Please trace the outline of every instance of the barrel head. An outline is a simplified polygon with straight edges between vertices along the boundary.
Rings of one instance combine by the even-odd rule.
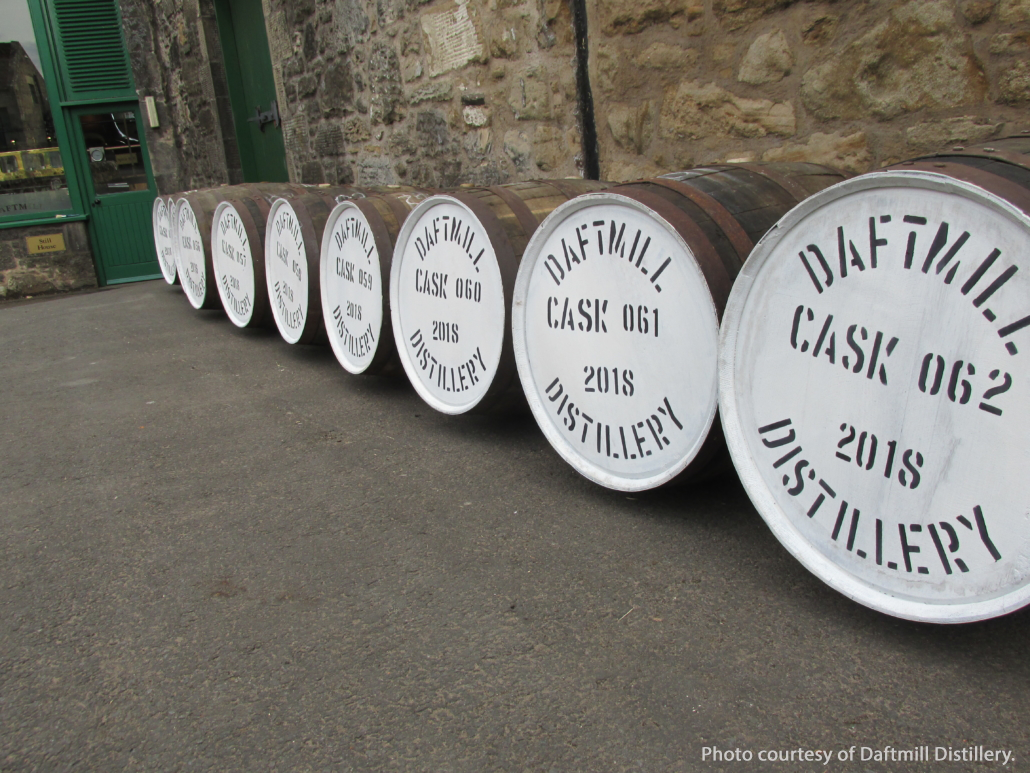
[[[545,219],[527,246],[516,280],[512,319],[515,356],[526,397],[537,421],[550,443],[568,463],[593,482],[620,491],[638,491],[658,487],[681,474],[699,453],[712,426],[717,409],[717,346],[719,325],[716,307],[696,258],[681,235],[664,219],[640,202],[612,192],[586,194],[561,205]]]
[[[490,231],[466,204],[450,196],[431,196],[414,208],[399,232],[392,263],[389,291],[393,331],[400,359],[409,378],[419,395],[433,408],[447,414],[462,414],[475,408],[489,392],[500,361],[507,317],[505,294],[495,246],[504,236]]]
[[[214,270],[219,296],[228,317],[239,328],[250,326],[254,314],[256,303],[255,299],[256,281],[251,243],[244,223],[235,205],[228,201],[222,201],[214,212],[211,240]]]
[[[729,449],[746,491],[776,536],[807,568],[835,589],[866,606],[906,619],[943,623],[985,619],[1017,609],[1030,601],[1030,368],[1030,219],[1011,204],[977,186],[932,172],[886,171],[854,178],[818,193],[791,211],[759,242],[737,279],[725,311],[720,342],[720,411]]]
[[[265,240],[265,271],[268,294],[275,323],[284,340],[292,344],[298,343],[302,338],[309,313],[309,283],[307,255],[300,222],[296,212],[289,201],[279,198],[272,204],[267,221]]]
[[[195,212],[187,199],[180,197],[175,201],[175,228],[178,238],[178,275],[188,300],[195,309],[203,309],[208,291],[208,276],[201,232]]]
[[[375,357],[381,339],[384,314],[384,299],[380,249],[389,249],[389,243],[381,244],[375,233],[366,216],[356,204],[343,199],[331,212],[324,231],[320,256],[320,283],[322,310],[331,347],[340,364],[350,373],[361,374],[367,370]]]
[[[171,217],[168,206],[168,200],[158,195],[154,201],[152,212],[152,220],[156,252],[159,260],[159,264],[163,277],[168,284],[175,284],[177,276],[175,257],[172,239]]]

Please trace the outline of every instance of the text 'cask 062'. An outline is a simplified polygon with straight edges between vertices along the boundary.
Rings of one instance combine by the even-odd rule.
[[[998,147],[959,152],[858,177],[815,195],[793,210],[757,245],[737,281],[727,305],[720,345],[720,408],[729,448],[746,490],[776,536],[808,569],[834,588],[862,604],[899,617],[930,622],[960,622],[988,618],[1022,607],[1030,601],[1030,370],[1030,176],[1024,146]]]

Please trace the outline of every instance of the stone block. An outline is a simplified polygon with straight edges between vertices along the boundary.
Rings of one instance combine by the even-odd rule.
[[[1004,71],[999,81],[999,101],[1005,104],[1014,105],[1021,105],[1030,102],[1030,64],[1024,59],[1014,63]]]
[[[299,97],[303,98],[315,94],[318,89],[318,76],[314,73],[305,73],[296,80],[296,85]]]
[[[987,79],[968,39],[960,30],[952,4],[943,0],[910,0],[893,9],[867,33],[846,47],[838,56],[809,70],[802,78],[801,96],[806,108],[821,120],[866,118],[871,116],[888,121],[904,113],[925,109],[944,109],[982,102],[987,92]]]
[[[793,5],[798,0],[713,0],[713,10],[716,17],[724,28],[730,31],[742,28],[768,13]]]
[[[360,0],[335,0],[333,15],[334,26],[338,35],[338,44],[341,50],[345,52],[349,51],[356,45],[366,42],[370,24],[369,19]]]
[[[1030,42],[1030,33],[1022,32],[1024,33],[1000,33],[992,36],[989,41],[988,49],[990,54],[997,55],[1025,54]]]
[[[510,130],[504,133],[503,144],[503,149],[505,153],[511,160],[518,171],[525,172],[529,170],[529,165],[531,157],[531,146],[525,134],[516,130]]]
[[[650,69],[659,71],[680,73],[696,64],[699,56],[697,49],[684,47],[667,43],[655,42],[636,55],[633,60],[635,65],[639,68]]]
[[[342,155],[345,151],[343,131],[338,123],[331,121],[325,121],[318,128],[314,142],[314,149],[317,154],[323,156],[331,156]]]
[[[681,21],[700,17],[703,13],[703,7],[695,0],[598,0],[597,7],[601,29],[606,35],[635,34],[652,25],[666,23],[674,19]]]
[[[832,41],[836,36],[839,25],[839,17],[832,14],[820,14],[804,23],[801,27],[802,39],[806,44],[817,45]]]
[[[1000,0],[998,11],[999,21],[1004,25],[1023,25],[1030,24],[1030,0]]]
[[[481,128],[469,132],[465,135],[463,143],[466,152],[470,159],[477,161],[485,160],[492,153],[492,134],[490,128]]]
[[[778,82],[791,72],[794,62],[794,57],[782,29],[759,36],[749,47],[742,60],[738,73],[738,81],[755,85]]]
[[[320,108],[324,114],[336,114],[352,104],[354,93],[354,80],[351,74],[350,64],[345,57],[340,57],[324,68],[324,73],[322,77],[322,85],[318,95]]]
[[[440,112],[427,110],[418,113],[415,125],[415,130],[418,146],[422,153],[429,157],[441,156],[450,150],[450,134],[446,119]]]
[[[453,6],[441,12],[427,13],[422,14],[420,21],[429,48],[429,72],[432,77],[464,66],[471,62],[482,60],[484,53],[481,38],[469,12],[468,0],[456,0]]]
[[[301,182],[304,184],[311,184],[315,185],[325,183],[325,178],[324,171],[321,164],[316,161],[308,161],[302,164],[301,171]]]
[[[963,116],[941,120],[922,122],[906,129],[906,143],[918,152],[933,152],[957,144],[972,143],[989,139],[997,132],[998,123],[976,116]]]
[[[869,171],[872,160],[865,133],[860,131],[843,137],[839,132],[831,134],[817,133],[810,136],[806,142],[790,143],[766,151],[762,156],[762,160],[768,162],[805,162],[823,164],[844,171],[859,173]]]
[[[446,102],[452,99],[453,95],[453,85],[448,81],[436,81],[413,91],[408,98],[409,105],[413,106],[427,102]]]
[[[791,103],[757,99],[744,99],[713,84],[702,84],[697,81],[686,81],[666,91],[660,116],[660,136],[671,139],[709,139],[715,137],[757,138],[771,134],[781,136],[792,136],[796,129],[795,111]]]
[[[514,77],[508,94],[508,103],[518,120],[548,120],[552,117],[552,113],[550,100],[551,90],[546,73],[538,69],[534,69],[522,73]]]
[[[394,49],[388,44],[377,42],[372,45],[368,63],[368,75],[371,94],[369,112],[372,123],[393,124],[401,118],[400,107],[402,95],[399,59]]]
[[[462,112],[463,120],[467,126],[478,128],[488,126],[490,122],[491,116],[489,108],[477,105],[468,105],[463,107]]]
[[[643,154],[650,143],[653,133],[654,115],[651,101],[645,101],[640,104],[613,104],[608,107],[607,122],[612,135],[618,145],[637,154]]]
[[[959,4],[959,9],[963,16],[972,24],[977,25],[986,22],[990,17],[997,5],[998,0],[963,0]]]
[[[368,158],[358,162],[357,184],[360,186],[396,184],[396,179],[389,160],[382,158]]]

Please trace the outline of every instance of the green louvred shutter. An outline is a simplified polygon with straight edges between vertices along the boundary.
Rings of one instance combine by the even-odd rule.
[[[50,0],[58,59],[65,101],[100,99],[136,98],[131,71],[123,36],[120,15],[116,0]]]

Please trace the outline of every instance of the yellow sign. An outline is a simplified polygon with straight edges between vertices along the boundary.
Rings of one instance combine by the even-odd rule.
[[[56,233],[26,237],[28,254],[34,254],[65,251],[66,247],[63,234],[61,233]]]

